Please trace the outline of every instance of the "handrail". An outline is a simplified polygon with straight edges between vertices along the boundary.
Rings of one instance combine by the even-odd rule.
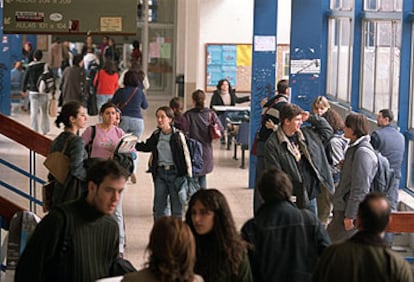
[[[0,181],[0,186],[4,187],[9,190],[29,200],[30,205],[29,210],[36,212],[36,206],[43,204],[40,200],[36,198],[37,183],[43,184],[46,181],[39,179],[36,175],[36,155],[38,154],[46,157],[49,151],[52,141],[48,138],[31,129],[7,116],[0,113],[0,134],[1,134],[22,145],[29,150],[29,171],[27,172],[4,160],[1,160],[0,163],[13,170],[29,178],[29,195],[18,188],[12,186],[3,181]]]
[[[0,134],[2,134],[33,151],[41,155],[46,157],[49,151],[50,147],[52,141],[48,138],[31,129],[20,123],[10,118],[5,115],[0,113]]]

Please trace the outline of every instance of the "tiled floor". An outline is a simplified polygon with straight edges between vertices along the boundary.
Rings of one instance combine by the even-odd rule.
[[[149,154],[139,153],[139,164],[137,172],[137,184],[128,183],[124,196],[123,208],[125,217],[127,240],[125,255],[137,268],[141,268],[144,261],[145,251],[153,221],[152,216],[153,184],[150,174],[145,173]],[[239,169],[240,161],[233,160],[233,150],[226,150],[217,140],[214,144],[214,171],[207,176],[208,187],[218,189],[225,194],[230,205],[237,225],[239,229],[245,221],[252,216],[252,201],[253,191],[247,188],[248,184],[248,155],[246,162],[246,169]],[[0,136],[0,158],[5,159],[27,170],[29,169],[29,153],[27,149],[3,136]],[[155,128],[155,111],[159,106],[167,104],[168,100],[149,97],[150,108],[144,112],[145,130],[142,138],[147,138]],[[0,179],[28,191],[28,181],[1,165],[0,172]],[[19,197],[0,187],[0,194],[24,206],[28,207],[26,202]],[[42,164],[44,157],[37,157],[36,166],[37,175],[42,179],[46,179],[46,170]],[[20,112],[12,115],[13,118],[29,126],[29,113]],[[60,131],[54,124],[54,119],[51,119],[51,131],[47,136],[54,139]],[[97,122],[97,117],[90,117],[87,125],[91,125]],[[43,214],[38,210],[39,215]]]

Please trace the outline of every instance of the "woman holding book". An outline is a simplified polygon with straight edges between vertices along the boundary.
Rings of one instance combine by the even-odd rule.
[[[85,143],[89,158],[107,159],[113,156],[118,145],[125,133],[122,129],[114,125],[117,117],[117,112],[116,107],[112,102],[108,102],[103,104],[100,110],[100,114],[102,122],[92,126],[89,126],[82,135],[82,137]],[[120,253],[124,253],[125,236],[124,221],[122,211],[122,203],[123,193],[117,207],[114,213],[119,226],[119,249]]]

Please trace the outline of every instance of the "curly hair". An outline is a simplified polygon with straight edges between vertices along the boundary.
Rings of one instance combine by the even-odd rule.
[[[186,215],[186,221],[192,231],[196,241],[196,261],[195,272],[207,277],[210,277],[209,281],[218,281],[221,277],[229,275],[233,276],[238,274],[240,262],[247,247],[247,243],[243,241],[236,228],[235,223],[228,204],[223,194],[215,189],[203,189],[198,191],[191,197]],[[208,234],[204,235],[197,234],[192,219],[192,210],[194,205],[198,200],[206,209],[214,213],[214,223],[212,231]],[[203,270],[209,272],[203,274]]]
[[[151,231],[149,243],[147,247],[147,251],[149,254],[149,259],[146,265],[160,281],[165,282],[173,281],[180,282],[190,282],[194,280],[194,274],[193,270],[195,262],[195,245],[194,238],[190,229],[187,224],[186,224],[176,217],[162,217],[156,221]]]

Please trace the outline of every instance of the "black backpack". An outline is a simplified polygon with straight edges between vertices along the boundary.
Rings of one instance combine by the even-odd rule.
[[[55,80],[53,72],[49,70],[47,70],[43,72],[39,77],[36,84],[36,87],[40,93],[45,93],[49,94],[50,93],[54,93],[56,89],[55,82]]]

